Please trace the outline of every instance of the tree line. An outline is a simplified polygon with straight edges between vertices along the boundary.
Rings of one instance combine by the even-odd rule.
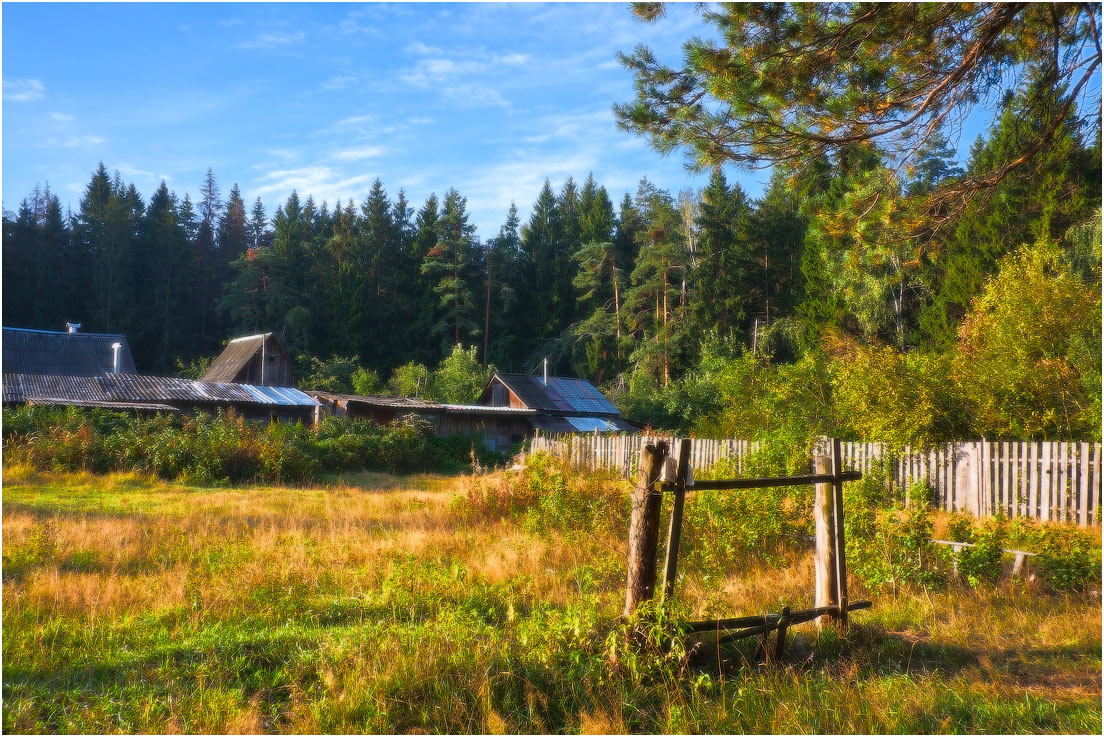
[[[934,229],[916,227],[933,216],[914,204],[942,183],[988,169],[1012,138],[1024,135],[1023,97],[1010,97],[987,138],[979,138],[961,167],[944,139],[929,140],[907,171],[863,141],[795,173],[778,166],[762,198],[751,198],[717,166],[703,190],[670,193],[645,180],[618,202],[591,176],[554,187],[547,180],[524,223],[513,205],[496,235],[481,241],[469,219],[465,197],[454,188],[415,207],[401,190],[392,198],[378,179],[362,201],[329,206],[294,192],[270,216],[260,198],[247,205],[235,184],[224,201],[215,175],[209,170],[196,201],[174,195],[163,182],[149,200],[101,163],[90,179],[76,213],[65,213],[55,192],[37,188],[3,219],[3,304],[5,325],[55,329],[77,319],[89,330],[126,333],[141,371],[168,373],[216,353],[230,336],[274,330],[299,363],[304,382],[342,365],[384,377],[437,365],[459,346],[473,348],[479,363],[511,371],[536,371],[546,356],[554,373],[579,375],[605,386],[642,419],[688,428],[705,410],[688,389],[718,357],[752,356],[761,364],[785,368],[816,354],[853,369],[859,360],[932,364],[916,380],[939,385],[937,365],[977,354],[1009,325],[984,319],[981,297],[1008,272],[1033,262],[1048,296],[1060,294],[1047,279],[1066,279],[1082,286],[1066,294],[1076,348],[1062,335],[1040,336],[1038,351],[1024,355],[1025,371],[1058,355],[1068,368],[1054,375],[1083,388],[1074,405],[1099,407],[1099,351],[1088,351],[1099,331],[1099,234],[1100,132],[1068,119],[1031,172],[1003,180]],[[1061,391],[1043,388],[1032,401],[1053,417],[1040,424],[978,424],[974,410],[948,424],[957,431],[1038,433],[1084,426]],[[1022,344],[1047,325],[1042,315],[1006,340]],[[991,314],[1010,309],[1011,293],[987,297]],[[990,380],[1016,373],[997,362]],[[1022,255],[1024,245],[1043,248],[1047,255]]]

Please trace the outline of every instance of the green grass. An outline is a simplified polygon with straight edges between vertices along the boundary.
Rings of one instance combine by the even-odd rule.
[[[755,663],[752,642],[719,652],[707,642],[686,660],[654,653],[628,659],[617,621],[624,595],[624,533],[616,516],[590,516],[573,509],[560,527],[546,502],[539,516],[478,514],[455,500],[485,483],[437,477],[347,476],[325,487],[206,489],[164,483],[137,476],[51,475],[10,467],[4,478],[3,729],[10,733],[217,732],[380,733],[621,732],[664,733],[1100,733],[1101,657],[1099,593],[1059,596],[1022,584],[873,596],[875,608],[855,614],[848,632],[799,626],[783,663]],[[681,611],[744,614],[811,605],[812,571],[808,552],[796,549],[762,564],[741,559],[725,578],[689,576],[679,584]],[[870,596],[854,581],[852,597]]]

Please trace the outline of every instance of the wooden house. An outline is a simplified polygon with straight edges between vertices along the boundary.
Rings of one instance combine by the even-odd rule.
[[[234,338],[208,368],[201,379],[208,382],[235,383],[263,386],[292,387],[292,361],[272,333]]]
[[[585,432],[628,432],[639,430],[636,425],[620,417],[620,411],[591,383],[583,379],[495,372],[481,396],[477,404],[492,407],[525,409],[533,411],[533,416],[526,419],[531,431],[537,429],[558,433]]]

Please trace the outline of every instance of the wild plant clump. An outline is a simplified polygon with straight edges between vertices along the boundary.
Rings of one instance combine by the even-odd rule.
[[[364,469],[392,472],[431,471],[458,471],[472,454],[492,463],[502,459],[490,457],[474,439],[437,439],[427,437],[415,420],[405,419],[382,427],[369,422],[330,417],[315,427],[276,422],[247,421],[233,412],[187,417],[159,415],[144,418],[108,411],[28,407],[3,410],[5,461],[22,461],[40,470],[105,472],[134,471],[154,474],[160,478],[198,484],[257,482],[310,482],[323,472],[357,471]]]
[[[607,534],[628,529],[628,484],[610,476],[577,471],[569,464],[550,455],[538,453],[529,456],[523,469],[516,472],[502,472],[470,480],[458,504],[461,512],[471,518],[519,520],[526,531],[553,530],[573,534]]]
[[[877,466],[869,474],[853,484],[843,485],[848,569],[872,589],[898,591],[904,586],[936,587],[947,579],[947,551],[932,542],[934,526],[930,509],[923,503],[923,494],[910,494],[910,504],[902,504]]]

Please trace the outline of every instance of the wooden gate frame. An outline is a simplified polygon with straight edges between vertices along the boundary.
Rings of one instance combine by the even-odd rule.
[[[870,607],[870,601],[848,602],[844,529],[843,482],[862,479],[861,471],[843,471],[840,440],[831,438],[831,458],[817,458],[818,473],[795,476],[695,481],[688,483],[691,440],[682,438],[674,483],[660,483],[660,477],[669,453],[666,441],[646,445],[642,452],[640,481],[632,494],[632,515],[630,525],[625,608],[623,616],[627,618],[642,602],[652,599],[655,593],[660,511],[663,490],[674,492],[670,522],[661,603],[672,596],[676,580],[685,498],[687,491],[747,489],[818,484],[818,504],[827,509],[817,510],[827,524],[826,535],[818,535],[818,566],[827,565],[830,582],[818,582],[817,597],[828,600],[809,610],[792,612],[786,607],[782,613],[690,623],[688,631],[739,629],[720,637],[726,640],[778,631],[779,639],[775,654],[781,656],[787,626],[829,615],[846,626],[849,611]]]

